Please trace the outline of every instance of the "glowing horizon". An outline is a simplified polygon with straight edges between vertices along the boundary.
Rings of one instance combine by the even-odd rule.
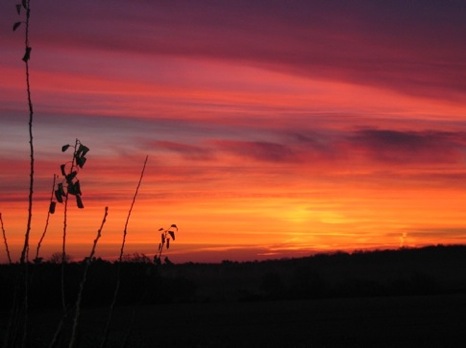
[[[43,230],[53,176],[70,156],[59,149],[78,138],[89,148],[88,161],[80,174],[85,210],[69,209],[68,252],[77,259],[87,255],[106,206],[110,211],[96,255],[111,258],[119,252],[122,230],[146,154],[150,158],[128,229],[127,251],[154,254],[158,243],[158,228],[176,223],[181,230],[168,255],[174,262],[233,259],[247,260],[304,255],[314,252],[466,243],[466,221],[462,208],[466,191],[466,91],[465,4],[454,2],[434,4],[361,1],[357,7],[343,6],[339,1],[277,2],[191,3],[113,1],[111,5],[89,1],[59,4],[49,0],[31,6],[31,83],[34,107],[35,187],[30,256]],[[5,81],[0,86],[0,208],[13,257],[17,260],[26,228],[29,153],[24,79],[22,30],[1,35],[0,75]],[[44,258],[61,249],[62,210],[59,204],[44,242]],[[0,3],[6,29],[17,20],[14,4]],[[7,259],[2,244],[0,261]]]

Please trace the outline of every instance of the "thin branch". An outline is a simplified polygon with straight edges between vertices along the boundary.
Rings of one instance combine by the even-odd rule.
[[[8,260],[9,264],[12,264],[12,260],[11,258],[9,249],[8,244],[6,233],[5,228],[4,230],[4,225],[2,217],[2,213],[0,211],[0,222],[2,230],[3,238],[5,247]]]
[[[70,308],[64,313],[56,329],[52,338],[52,340],[49,345],[49,348],[54,348],[57,342],[59,337],[62,332],[63,327],[68,316],[69,312],[72,309]]]
[[[114,308],[116,303],[119,291],[120,285],[121,279],[120,281],[121,266],[123,258],[124,250],[126,239],[127,233],[127,229],[132,212],[138,193],[144,174],[146,166],[148,160],[148,156],[146,156],[140,176],[131,205],[130,206],[124,228],[123,235],[118,264],[117,271],[117,278],[112,301],[110,306],[108,318],[104,329],[103,338],[100,348],[104,348],[107,342],[110,324],[112,320]]]
[[[50,207],[47,216],[46,221],[43,232],[37,246],[35,260],[39,261],[39,253],[42,242],[45,237],[48,228],[50,216],[52,213],[50,209]],[[56,182],[57,176],[55,173],[54,175],[52,187],[52,191],[51,194],[50,203],[52,204],[53,199],[54,195],[54,190]]]
[[[67,224],[67,220],[68,198],[68,193],[66,193],[64,205],[63,231],[62,238],[62,246],[61,269],[61,293],[62,307],[64,314],[67,310],[66,309],[66,305],[65,282],[65,274],[66,252],[66,246]]]
[[[30,53],[31,49],[29,41],[30,6],[30,0],[26,0],[26,18],[25,25],[26,23],[25,36],[25,48],[26,52],[23,61],[25,62],[26,84],[29,113],[29,121],[28,125],[29,135],[30,157],[30,178],[29,185],[28,208],[27,226],[25,235],[24,244],[21,255],[20,262],[22,264],[27,262],[29,243],[29,239],[32,220],[34,176],[34,155],[33,132],[33,114],[34,116],[33,105],[31,95],[29,64]]]
[[[148,156],[146,156],[140,176],[136,189],[128,214],[125,224],[123,233],[123,237],[119,258],[119,262],[121,263],[122,261],[124,250],[126,239],[127,233],[127,229],[132,212],[138,193],[144,174],[144,173],[148,159]]]
[[[65,281],[65,274],[66,252],[66,248],[67,226],[67,212],[68,208],[69,192],[67,191],[65,196],[64,205],[64,216],[63,225],[62,244],[62,248],[61,271],[61,286],[62,304],[63,312],[66,313],[66,304]],[[75,144],[70,172],[71,174],[75,167],[75,163],[76,153],[79,141],[80,140],[76,139]]]
[[[29,137],[30,159],[29,191],[28,198],[28,213],[26,230],[24,239],[24,243],[20,259],[20,264],[24,265],[23,276],[23,295],[20,312],[22,311],[23,316],[22,335],[22,339],[21,344],[23,348],[26,344],[28,331],[28,294],[29,280],[28,267],[29,241],[32,222],[34,183],[34,154],[33,131],[33,118],[34,114],[31,93],[29,62],[31,49],[29,39],[30,15],[30,0],[22,1],[26,11],[25,45],[25,54],[22,59],[25,63],[26,87],[29,112],[29,120],[28,125]]]
[[[100,240],[102,230],[107,218],[108,212],[108,207],[105,208],[104,216],[100,227],[98,231],[91,250],[88,260],[84,261],[86,262],[84,271],[83,276],[81,281],[78,295],[75,306],[76,308],[73,325],[71,339],[70,338],[69,348],[73,348],[76,340],[76,336],[78,325],[80,313],[80,307],[82,299],[82,295],[84,288],[86,282],[88,269],[94,255],[99,238]]]

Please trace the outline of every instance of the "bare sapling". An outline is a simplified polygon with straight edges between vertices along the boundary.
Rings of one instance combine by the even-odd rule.
[[[56,182],[56,180],[58,176],[54,174],[51,193],[49,207],[45,224],[43,232],[38,242],[38,244],[36,250],[36,254],[34,259],[34,263],[41,263],[42,259],[39,255],[41,245],[46,235],[48,228],[50,218],[51,214],[54,214],[56,206],[56,203],[54,199],[54,193]]]
[[[178,228],[176,224],[172,224],[168,229],[163,228],[163,227],[159,229],[159,232],[161,232],[161,240],[159,244],[157,252],[154,257],[154,262],[156,266],[158,266],[162,264],[162,254],[164,249],[168,250],[170,247],[170,242],[171,240],[175,241],[175,234],[178,230]],[[167,264],[168,259],[166,258],[165,260]]]
[[[121,274],[121,265],[123,261],[124,251],[125,245],[126,243],[127,231],[133,208],[135,204],[137,197],[143,178],[148,159],[148,156],[146,156],[140,175],[139,179],[127,216],[125,224],[123,231],[122,240],[118,262],[117,269],[116,282],[113,296],[112,301],[110,305],[108,317],[107,321],[104,328],[103,338],[100,347],[103,348],[105,347],[108,339],[108,335],[110,326],[112,320],[114,308],[115,307],[118,296],[121,280],[120,278]]]
[[[82,144],[79,139],[75,139],[75,146],[68,144],[62,146],[61,151],[65,152],[70,148],[74,149],[71,160],[65,163],[60,165],[60,171],[63,177],[62,181],[57,183],[49,209],[50,213],[55,213],[55,207],[57,202],[64,205],[62,245],[61,260],[61,296],[63,315],[57,327],[49,347],[54,347],[57,340],[62,331],[65,322],[71,309],[67,307],[66,301],[65,286],[65,266],[68,261],[66,250],[67,224],[68,204],[69,196],[75,196],[77,208],[83,209],[84,207],[81,196],[82,195],[80,182],[78,178],[78,173],[83,167],[87,160],[86,155],[89,150],[89,148]]]
[[[90,149],[84,145],[77,138],[74,146],[67,144],[62,146],[62,152],[66,152],[70,148],[74,148],[71,161],[65,163],[60,166],[60,170],[63,178],[63,180],[57,184],[54,195],[57,202],[64,204],[63,223],[62,246],[61,279],[62,302],[63,312],[66,313],[65,275],[66,253],[67,221],[69,195],[75,196],[77,207],[81,209],[84,208],[81,196],[82,195],[80,182],[77,177],[79,172],[83,167],[87,160],[85,156]],[[52,200],[52,204],[56,201]]]
[[[33,121],[34,111],[31,94],[30,73],[29,63],[31,55],[30,37],[29,33],[30,29],[30,0],[22,0],[22,4],[16,4],[16,8],[18,15],[22,15],[22,9],[25,9],[25,20],[14,23],[13,30],[16,31],[23,23],[25,26],[25,52],[22,59],[25,64],[26,88],[29,113],[29,120],[28,125],[29,137],[30,159],[29,191],[28,202],[28,211],[27,224],[22,252],[21,251],[20,263],[27,263],[32,217],[33,205],[34,181],[34,154],[33,131]]]
[[[25,346],[28,330],[27,326],[28,318],[28,259],[29,243],[32,220],[33,204],[34,182],[34,154],[33,131],[33,123],[34,109],[31,95],[30,72],[29,62],[31,57],[30,34],[30,17],[31,13],[30,4],[30,0],[22,0],[21,3],[16,4],[16,9],[18,16],[23,17],[22,20],[18,21],[13,24],[13,31],[16,31],[21,26],[25,27],[24,36],[25,52],[21,60],[25,63],[25,73],[27,101],[29,116],[28,124],[29,146],[30,153],[29,160],[29,186],[26,230],[24,237],[24,242],[20,257],[20,264],[24,266],[20,272],[16,286],[15,291],[11,314],[4,342],[4,347],[20,345]]]
[[[8,262],[11,266],[12,262],[12,261],[9,249],[8,242],[5,229],[4,226],[3,217],[2,219],[2,214],[0,211],[0,221],[2,232],[5,248],[8,261]]]
[[[73,321],[73,325],[71,337],[69,345],[69,348],[73,348],[75,346],[77,333],[78,331],[78,326],[82,296],[87,278],[87,274],[89,267],[90,263],[91,263],[94,256],[96,250],[97,244],[101,236],[102,230],[106,221],[108,213],[108,207],[106,207],[101,225],[97,232],[96,238],[94,240],[92,248],[90,253],[87,259],[85,259],[85,266],[79,288],[79,290],[75,306],[75,313]]]

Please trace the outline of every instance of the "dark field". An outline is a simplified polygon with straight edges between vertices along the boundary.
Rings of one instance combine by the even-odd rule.
[[[305,258],[256,262],[239,262],[225,261],[219,264],[168,264],[159,266],[138,257],[121,264],[121,285],[107,347],[462,347],[466,345],[466,246],[437,246],[418,249],[407,249],[367,252],[324,254]],[[29,264],[29,316],[28,347],[48,347],[62,314],[61,308],[60,265],[51,263]],[[117,265],[100,259],[90,262],[82,300],[77,342],[79,347],[99,347],[115,285]],[[68,347],[77,293],[84,269],[84,263],[71,263],[66,265],[65,289],[67,305],[72,309],[56,347]],[[16,280],[21,269],[19,265],[0,265],[0,336],[5,336]]]
[[[173,304],[142,306],[135,309],[128,307],[118,308],[111,334],[112,346],[119,347],[128,330],[132,329],[128,341],[128,347],[401,347],[463,347],[466,343],[466,295],[440,295],[436,296],[408,296],[285,301]],[[107,309],[87,309],[82,313],[80,347],[92,347],[99,343],[100,333],[105,322]],[[60,316],[50,311],[34,311],[31,316],[34,341],[33,347],[46,346]],[[132,315],[135,314],[134,324],[130,325]]]

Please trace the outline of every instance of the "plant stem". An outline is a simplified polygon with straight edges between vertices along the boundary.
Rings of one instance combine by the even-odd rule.
[[[0,223],[1,225],[4,242],[7,256],[9,264],[11,265],[12,263],[12,261],[9,250],[8,243],[6,235],[6,232],[4,228],[4,225],[2,217],[2,213],[0,211]]]
[[[65,195],[64,210],[63,230],[62,243],[62,249],[61,272],[61,288],[62,302],[63,312],[66,313],[66,305],[65,282],[65,275],[66,253],[66,247],[67,225],[67,215],[69,195],[68,190]],[[75,167],[75,161],[77,149],[79,141],[80,140],[76,139],[75,144],[70,172],[71,174]]]
[[[109,313],[107,321],[104,329],[103,338],[101,343],[100,348],[104,348],[106,344],[108,337],[109,329],[113,314],[114,309],[117,299],[119,291],[120,285],[121,279],[120,281],[121,266],[123,258],[124,250],[126,239],[127,233],[127,229],[132,212],[138,193],[141,184],[148,159],[148,156],[146,156],[140,176],[131,205],[130,206],[124,228],[121,248],[118,262],[116,283],[115,287],[112,301],[110,305]]]
[[[29,133],[30,163],[29,188],[28,203],[28,213],[26,230],[24,239],[24,243],[20,258],[20,264],[25,266],[22,274],[23,280],[22,299],[21,299],[19,311],[22,315],[22,336],[21,345],[23,348],[26,344],[28,328],[28,285],[29,287],[28,263],[29,241],[32,221],[34,182],[34,154],[33,131],[33,117],[34,113],[31,92],[29,66],[30,51],[31,51],[29,40],[30,12],[30,0],[26,0],[22,3],[26,11],[26,19],[25,23],[26,27],[25,32],[25,53],[23,60],[25,63],[26,87],[29,115],[28,129]]]
[[[34,155],[33,132],[33,114],[34,116],[33,105],[31,95],[29,64],[29,58],[23,59],[25,62],[26,84],[29,113],[29,121],[28,125],[29,135],[30,159],[30,178],[29,185],[28,208],[27,226],[25,236],[23,249],[21,254],[20,263],[22,264],[27,262],[27,258],[29,245],[29,240],[32,218],[33,198],[34,176]],[[29,34],[30,12],[30,0],[26,0],[26,15],[25,44],[26,50],[30,50],[29,41]]]
[[[61,270],[61,295],[63,312],[65,313],[66,311],[66,306],[65,283],[65,274],[66,252],[66,243],[67,221],[67,217],[68,197],[68,193],[66,193],[64,205],[64,217],[63,224],[62,247]]]
[[[85,282],[86,282],[88,269],[94,255],[99,238],[100,240],[102,230],[107,218],[108,212],[108,208],[106,206],[103,219],[100,227],[98,231],[97,230],[97,235],[95,239],[90,253],[89,258],[86,262],[84,271],[83,276],[81,281],[78,295],[75,306],[76,310],[73,323],[72,333],[69,345],[69,348],[73,348],[76,340],[76,336],[78,325],[80,312],[80,308]]]
[[[35,260],[38,260],[39,258],[39,253],[42,242],[45,237],[48,228],[50,216],[51,215],[50,208],[47,215],[46,221],[43,232],[37,246]],[[50,202],[52,202],[54,194],[54,190],[56,182],[57,175],[55,173],[54,175],[52,187],[51,197]]]
[[[128,212],[127,218],[125,224],[123,233],[123,237],[119,258],[119,262],[121,263],[123,256],[125,244],[127,233],[127,229],[132,212],[138,193],[144,174],[144,173],[148,159],[148,156],[146,156],[140,176],[130,208]]]

